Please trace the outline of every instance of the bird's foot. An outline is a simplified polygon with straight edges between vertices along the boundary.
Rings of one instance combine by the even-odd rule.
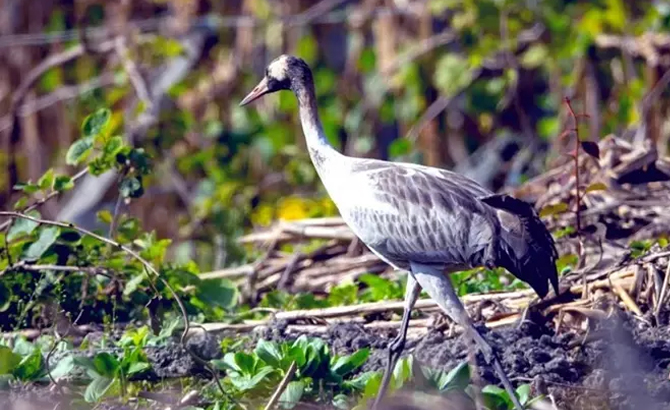
[[[490,366],[493,367],[514,405],[516,410],[523,410],[523,407],[520,402],[512,385],[503,368],[493,347],[487,342],[474,325],[471,324],[471,330],[472,336],[478,346],[480,351],[484,357],[485,362]]]

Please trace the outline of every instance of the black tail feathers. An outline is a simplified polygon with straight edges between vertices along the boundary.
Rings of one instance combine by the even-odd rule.
[[[548,282],[550,282],[556,294],[559,295],[558,276],[556,268],[556,262],[558,255],[553,238],[531,204],[504,194],[498,194],[480,198],[480,200],[490,206],[510,213],[519,217],[525,232],[524,236],[530,238],[526,251],[523,255],[518,255],[505,241],[501,241],[503,248],[499,253],[497,262],[517,277],[530,285],[540,297],[546,296],[548,289]]]

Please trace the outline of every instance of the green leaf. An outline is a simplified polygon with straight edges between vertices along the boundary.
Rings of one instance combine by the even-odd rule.
[[[516,389],[516,393],[518,397],[521,404],[523,405],[527,403],[530,397],[531,391],[531,385],[526,383],[521,385]]]
[[[371,371],[363,373],[352,379],[343,382],[343,387],[359,391],[363,391],[371,378],[379,374],[379,372]]]
[[[38,181],[38,185],[40,189],[45,190],[51,188],[54,180],[54,172],[52,168],[51,167]]]
[[[134,292],[138,289],[140,284],[148,277],[147,273],[144,271],[136,275],[131,278],[126,284],[123,291],[123,296],[128,296]]]
[[[30,342],[23,337],[20,337],[15,340],[13,352],[21,356],[22,357],[30,355],[37,349],[35,345]]]
[[[106,210],[102,210],[98,212],[97,213],[97,218],[102,222],[107,224],[111,224],[113,217],[110,211]]]
[[[448,373],[445,378],[441,382],[439,388],[443,390],[455,388],[461,390],[465,389],[470,382],[471,378],[469,363],[466,361],[462,362]]]
[[[280,367],[281,360],[282,358],[282,354],[277,343],[261,339],[257,344],[254,353],[262,360],[267,364],[275,368]]]
[[[607,185],[602,182],[595,182],[597,183],[593,183],[586,187],[585,192],[603,191],[607,190]]]
[[[87,387],[84,394],[84,398],[86,402],[91,403],[96,403],[102,398],[112,385],[114,381],[113,379],[104,377],[96,377]]]
[[[40,349],[36,349],[29,355],[24,357],[14,370],[13,375],[17,378],[24,381],[29,381],[37,379],[42,374],[43,368],[43,357]]]
[[[49,226],[41,229],[37,240],[30,245],[23,255],[24,259],[30,261],[38,260],[49,248],[56,240],[60,233],[60,227]]]
[[[22,359],[20,355],[13,352],[9,347],[5,346],[0,346],[0,375],[10,374],[14,371],[21,361]]]
[[[26,193],[27,194],[32,194],[40,190],[39,185],[30,183],[31,182],[24,183],[20,183],[20,182],[16,184],[15,184],[13,188],[13,189],[22,191]]]
[[[198,286],[197,293],[198,298],[206,303],[215,305],[225,309],[229,309],[235,306],[238,300],[238,291],[236,286],[230,281],[226,279],[205,279],[200,282]]]
[[[142,191],[142,185],[140,181],[137,177],[125,177],[121,182],[119,186],[119,190],[122,196],[128,198],[132,198],[141,196]]]
[[[12,294],[10,289],[8,287],[4,282],[0,282],[0,312],[4,312],[5,311],[10,307],[11,303],[11,298]]]
[[[117,358],[109,353],[105,352],[102,352],[95,355],[93,359],[93,363],[95,367],[96,372],[102,376],[113,378],[120,366],[120,364]]]
[[[538,67],[544,63],[547,59],[549,55],[548,48],[543,44],[538,43],[538,44],[531,45],[521,57],[520,62],[523,67],[530,69]]]
[[[74,187],[74,183],[71,177],[64,175],[59,175],[54,178],[53,185],[53,189],[56,191],[61,192],[69,190]]]
[[[68,150],[66,157],[66,163],[69,165],[77,165],[88,156],[93,146],[94,139],[90,137],[86,137],[78,140],[73,143]]]
[[[402,387],[406,381],[410,380],[413,376],[413,371],[414,359],[413,355],[408,355],[408,356],[401,358],[396,364],[393,370],[393,374],[392,383],[395,388],[398,389]]]
[[[406,155],[410,153],[412,149],[412,145],[411,141],[406,138],[400,138],[395,140],[390,144],[389,149],[389,155],[392,157],[398,157]]]
[[[50,371],[52,377],[57,380],[66,376],[74,369],[75,365],[74,359],[72,355],[67,355],[60,360]]]
[[[280,406],[285,409],[290,409],[296,406],[302,397],[304,392],[305,386],[304,382],[300,381],[293,381],[289,383],[279,399]]]
[[[242,352],[238,352],[234,354],[234,358],[235,362],[242,373],[252,374],[255,366],[255,362],[254,357],[246,353]]]
[[[104,108],[100,109],[86,117],[82,125],[82,133],[84,137],[94,137],[98,135],[103,132],[106,127],[109,123],[111,116],[111,110]]]
[[[351,355],[338,358],[334,364],[331,369],[332,371],[340,376],[344,376],[363,365],[369,356],[370,352],[370,348],[363,348]]]
[[[92,358],[81,356],[76,356],[72,358],[75,365],[81,367],[86,370],[88,375],[92,378],[95,378],[99,376]]]
[[[103,148],[103,153],[105,157],[108,157],[113,159],[116,155],[123,147],[123,140],[121,136],[113,136],[106,142]]]
[[[382,372],[374,372],[367,380],[364,390],[364,397],[376,397],[382,380]]]
[[[229,352],[224,355],[223,359],[216,359],[211,361],[212,365],[217,369],[222,371],[231,370],[236,372],[240,372],[242,371],[240,367],[237,363],[235,359],[235,353]]]
[[[565,203],[560,203],[547,205],[540,210],[539,215],[541,217],[551,216],[559,214],[564,212],[568,210],[568,205]]]
[[[435,71],[435,76],[434,80],[436,85],[447,97],[454,96],[470,85],[473,79],[473,69],[467,59],[455,53],[446,53],[437,63]]]
[[[145,362],[133,362],[135,363],[131,363],[128,369],[127,373],[129,376],[135,374],[140,373],[144,371],[149,369],[151,367],[149,363]]]
[[[38,223],[27,219],[21,218],[16,218],[13,223],[8,233],[7,237],[7,241],[11,242],[21,236],[31,234],[38,225]],[[40,213],[36,211],[32,211],[25,214],[36,218],[40,218]]]
[[[497,386],[493,385],[486,385],[481,391],[484,401],[488,408],[513,408],[511,400],[509,396],[505,390]]]
[[[351,406],[348,399],[347,395],[343,394],[339,394],[335,396],[334,396],[332,400],[332,405],[337,408],[340,409],[345,410],[349,410]]]
[[[254,389],[266,379],[266,377],[275,371],[274,369],[268,366],[266,366],[259,369],[257,373],[252,376],[249,374],[230,376],[231,383],[239,390],[244,391]]]

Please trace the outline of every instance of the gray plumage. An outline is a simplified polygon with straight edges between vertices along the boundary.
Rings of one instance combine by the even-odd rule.
[[[493,366],[517,409],[522,409],[511,384],[493,350],[472,324],[447,275],[456,271],[481,266],[491,267],[500,266],[531,285],[541,297],[546,296],[550,282],[558,295],[558,278],[555,266],[557,255],[553,239],[531,205],[506,195],[495,195],[468,178],[449,171],[408,163],[398,163],[344,156],[329,144],[319,119],[311,71],[304,60],[283,54],[268,66],[264,78],[240,104],[245,105],[265,94],[281,90],[292,90],[298,99],[301,122],[311,159],[326,189],[349,227],[375,254],[397,269],[404,269],[409,272],[403,315],[398,336],[389,344],[389,358],[375,406],[379,403],[389,383],[393,367],[404,347],[411,310],[418,297],[420,289],[424,289],[448,316],[464,327],[475,342],[489,364]]]

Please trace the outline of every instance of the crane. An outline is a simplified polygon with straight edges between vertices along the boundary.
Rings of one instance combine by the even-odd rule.
[[[385,394],[394,367],[404,348],[411,311],[422,288],[452,320],[462,326],[481,351],[488,365],[492,366],[518,410],[522,407],[493,349],[476,328],[468,315],[449,278],[450,273],[477,267],[502,267],[530,285],[540,297],[545,297],[551,284],[555,293],[559,293],[556,265],[557,253],[554,240],[530,204],[505,194],[494,194],[465,176],[446,170],[414,164],[346,156],[335,149],[328,141],[319,118],[312,72],[305,61],[293,55],[280,55],[268,65],[263,79],[239,104],[243,106],[269,93],[290,89],[297,97],[301,124],[311,160],[324,186],[345,222],[359,239],[376,255],[395,269],[408,271],[402,320],[398,335],[388,346],[388,362],[373,409]]]

